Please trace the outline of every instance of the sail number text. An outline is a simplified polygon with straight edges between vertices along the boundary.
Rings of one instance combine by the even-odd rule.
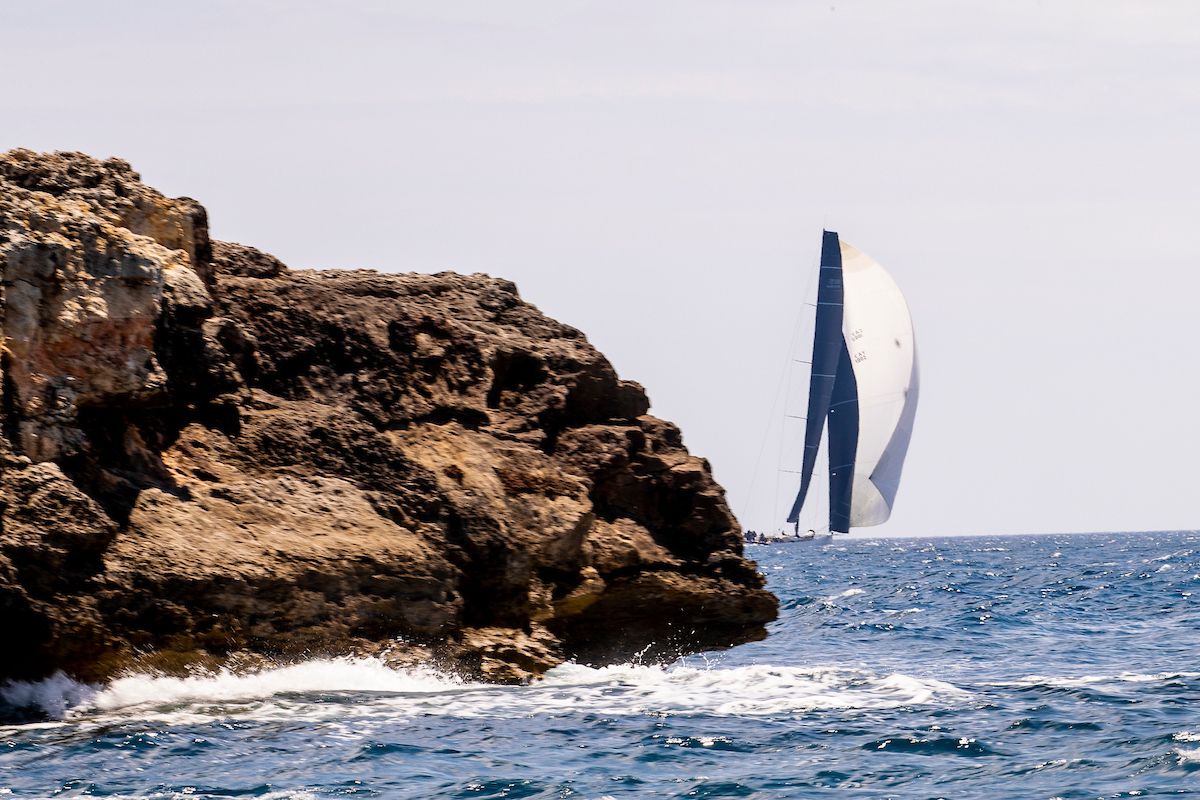
[[[862,328],[855,328],[847,333],[847,343],[859,342],[864,336],[864,332]],[[868,355],[865,349],[861,349],[854,352],[851,357],[854,363],[861,363],[867,359]]]

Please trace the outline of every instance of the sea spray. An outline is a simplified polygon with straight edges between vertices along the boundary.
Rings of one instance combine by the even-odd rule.
[[[39,681],[22,681],[6,682],[0,686],[0,705],[6,705],[14,709],[26,709],[38,711],[52,718],[64,718],[72,708],[87,706],[99,691],[98,687],[76,681],[60,671],[50,677]]]

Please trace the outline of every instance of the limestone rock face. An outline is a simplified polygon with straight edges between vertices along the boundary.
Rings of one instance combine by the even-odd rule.
[[[75,455],[85,440],[77,421],[79,409],[119,401],[131,404],[154,402],[165,389],[166,375],[155,357],[154,337],[166,292],[203,296],[209,255],[204,209],[191,200],[169,200],[142,184],[126,162],[115,160],[99,162],[79,154],[60,154],[49,160],[19,149],[0,158],[0,261],[3,265],[4,382],[19,448],[38,461]]]
[[[0,617],[10,633],[0,678],[32,678],[60,669],[95,680],[135,663],[166,669],[351,652],[383,654],[399,662],[431,659],[486,680],[522,682],[569,658],[602,664],[640,653],[663,657],[760,638],[777,609],[753,564],[742,557],[740,530],[705,462],[688,453],[675,426],[647,415],[648,401],[640,385],[622,380],[580,332],[549,319],[520,299],[512,283],[480,275],[294,271],[252,247],[209,241],[204,209],[189,199],[168,199],[148,188],[123,161],[14,151],[0,157],[0,268],[3,280],[2,437],[0,441]]]

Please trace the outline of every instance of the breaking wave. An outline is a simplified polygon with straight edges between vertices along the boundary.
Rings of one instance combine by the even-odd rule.
[[[0,699],[12,706],[35,707],[55,718],[81,721],[103,715],[180,722],[206,716],[293,717],[298,713],[307,718],[385,713],[394,716],[506,717],[586,712],[608,716],[641,714],[741,716],[774,715],[822,709],[883,709],[951,701],[968,693],[946,682],[900,674],[877,674],[866,670],[826,667],[799,668],[754,665],[734,667],[621,665],[597,668],[568,663],[549,672],[543,680],[528,686],[500,686],[468,682],[430,669],[393,669],[373,657],[318,660],[243,674],[224,671],[179,677],[144,674],[127,675],[103,687],[83,685],[61,675],[35,683],[12,684],[0,690]]]
[[[1085,675],[1076,677],[1064,676],[1048,676],[1030,675],[1015,681],[991,684],[998,686],[1035,687],[1039,686],[1066,689],[1129,683],[1151,683],[1200,678],[1200,672],[1177,671],[1179,672],[1144,673],[1127,672],[1108,675]]]

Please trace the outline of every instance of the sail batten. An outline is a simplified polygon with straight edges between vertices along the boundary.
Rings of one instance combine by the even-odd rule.
[[[911,318],[902,293],[882,266],[831,232],[824,232],[823,239],[804,452],[800,487],[787,521],[796,522],[806,502],[824,431],[827,438],[829,486],[829,530],[847,533],[851,528],[880,524],[890,517],[911,435],[918,393],[919,376]]]

